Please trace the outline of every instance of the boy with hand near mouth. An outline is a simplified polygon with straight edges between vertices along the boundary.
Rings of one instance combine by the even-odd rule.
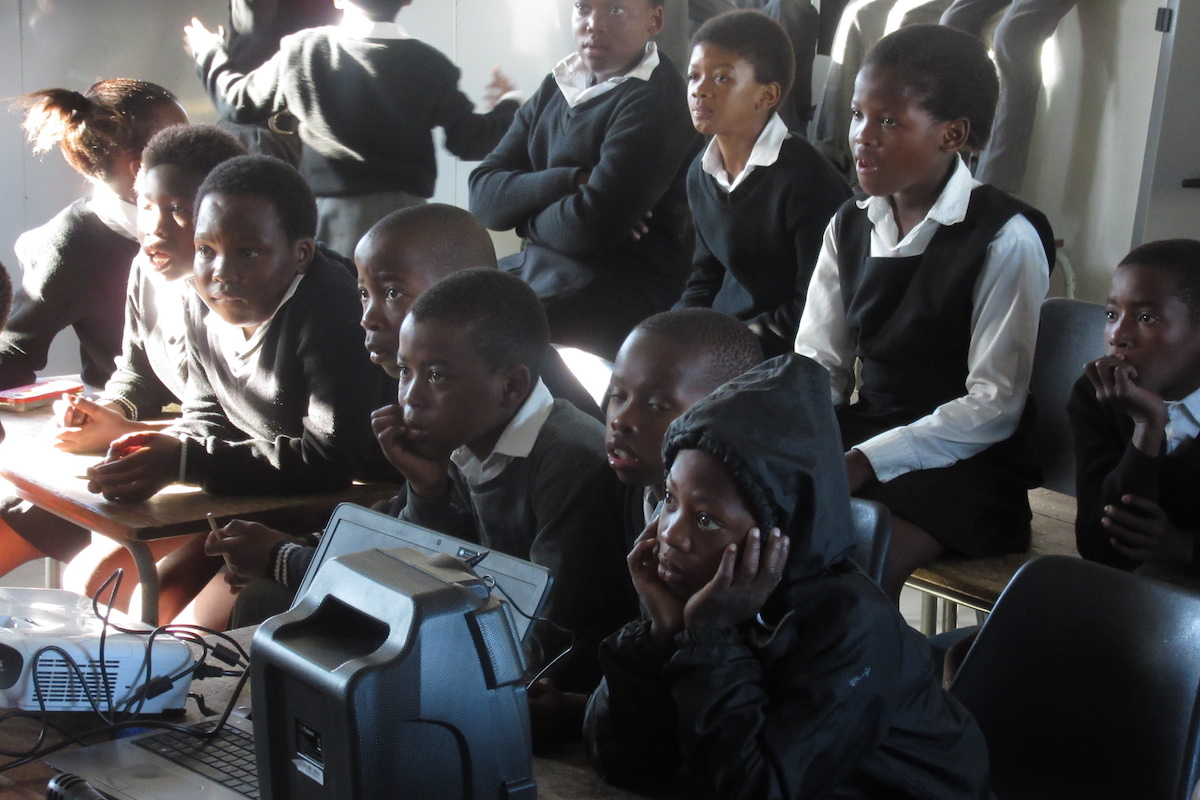
[[[612,359],[632,326],[654,312],[667,309],[677,299],[687,273],[687,248],[683,240],[689,218],[683,185],[686,166],[699,142],[687,121],[683,83],[675,66],[659,53],[651,38],[663,28],[663,0],[582,0],[573,3],[572,25],[577,52],[558,63],[531,100],[519,110],[506,135],[470,177],[470,209],[492,230],[516,228],[525,245],[522,252],[501,260],[501,268],[515,272],[534,288],[546,308],[552,340]]]
[[[687,179],[688,200],[695,222],[695,249],[692,272],[677,307],[711,307],[742,320],[761,340],[767,357],[791,351],[826,225],[851,192],[842,177],[803,137],[791,134],[777,112],[792,83],[795,63],[791,42],[781,26],[761,11],[732,11],[710,19],[697,31],[686,77],[693,125],[698,132],[713,137],[704,151],[692,162]]]
[[[1075,442],[1078,504],[1076,535],[1079,553],[1087,558],[1129,570],[1144,562],[1179,565],[1195,571],[1197,560],[1196,540],[1200,533],[1200,504],[1195,501],[1195,488],[1200,477],[1200,450],[1194,442],[1200,431],[1200,241],[1180,239],[1152,242],[1136,248],[1123,259],[1113,275],[1106,311],[1107,356],[1086,364],[1067,404]]]
[[[461,271],[438,282],[413,303],[400,331],[397,361],[399,377],[398,404],[376,410],[371,420],[383,454],[408,481],[407,498],[397,517],[548,567],[556,579],[541,614],[551,622],[536,622],[526,644],[530,670],[535,672],[571,644],[572,658],[556,666],[555,677],[565,689],[589,692],[599,677],[594,655],[595,642],[635,613],[634,607],[613,600],[628,595],[618,550],[610,536],[604,488],[607,475],[600,424],[565,401],[553,399],[538,374],[550,337],[535,293],[514,276],[487,268]]]

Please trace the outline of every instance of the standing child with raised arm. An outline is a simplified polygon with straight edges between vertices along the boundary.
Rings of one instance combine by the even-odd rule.
[[[412,37],[395,22],[398,13],[413,0],[335,0],[344,13],[340,25],[307,29],[281,39],[279,53],[246,75],[232,69],[220,32],[211,33],[196,19],[185,31],[186,41],[210,97],[224,116],[237,122],[260,122],[285,109],[298,120],[302,150],[299,168],[318,200],[319,224],[316,238],[347,258],[351,256],[361,236],[378,220],[397,208],[422,203],[434,193],[437,172],[432,128],[444,129],[446,149],[462,159],[481,159],[499,142],[518,107],[510,82],[497,71],[488,89],[494,108],[480,115],[458,87],[460,70],[439,51]]]
[[[71,326],[79,338],[83,380],[88,386],[102,387],[113,372],[115,359],[121,349],[123,299],[131,262],[138,250],[135,222],[135,180],[146,144],[159,129],[188,121],[186,114],[170,91],[150,82],[117,78],[97,82],[83,94],[65,89],[46,89],[21,98],[28,109],[23,126],[37,153],[58,145],[69,165],[91,184],[91,196],[77,200],[44,225],[19,237],[15,249],[22,272],[9,320],[0,334],[0,389],[33,383],[37,372],[46,366],[50,345],[59,331]]]
[[[1130,570],[1144,562],[1177,565],[1195,572],[1200,534],[1200,504],[1195,493],[1200,475],[1200,448],[1195,444],[1200,431],[1200,241],[1181,239],[1152,242],[1134,249],[1120,262],[1113,276],[1106,309],[1106,356],[1086,364],[1067,405],[1075,443],[1078,505],[1076,536],[1079,553],[1087,558]]]
[[[499,266],[515,273],[532,286],[544,303],[554,343],[569,345],[612,359],[631,328],[651,314],[669,308],[678,298],[688,271],[690,244],[684,182],[686,167],[700,142],[688,122],[683,83],[678,71],[650,40],[663,26],[663,0],[582,0],[573,3],[572,28],[577,51],[558,63],[534,96],[518,113],[506,136],[470,177],[470,209],[493,231],[515,228],[524,241],[523,252],[502,259]]]
[[[828,368],[839,417],[852,493],[886,504],[893,516],[893,537],[885,567],[884,588],[896,599],[910,572],[948,550],[974,557],[1023,550],[1029,545],[1031,515],[1026,492],[1041,479],[1028,436],[1027,397],[1041,302],[1047,289],[1055,245],[1044,215],[994,188],[974,181],[958,151],[980,149],[987,141],[998,90],[996,71],[982,43],[971,35],[940,26],[910,26],[883,38],[868,55],[855,84],[849,140],[860,185],[868,197],[847,202],[829,225],[798,330],[795,350]],[[850,403],[858,364],[862,367],[856,402]]]
[[[837,208],[851,195],[846,182],[804,138],[790,133],[777,111],[792,81],[795,59],[787,36],[780,24],[758,11],[735,11],[712,18],[697,31],[687,72],[688,98],[696,130],[713,138],[689,168],[687,190],[696,230],[693,270],[678,306],[708,306],[743,320],[761,340],[766,354],[772,356],[791,351],[824,230]]]

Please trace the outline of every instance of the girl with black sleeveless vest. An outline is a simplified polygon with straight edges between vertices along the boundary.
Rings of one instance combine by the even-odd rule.
[[[1030,533],[1027,490],[1039,483],[1040,473],[1029,443],[1032,409],[1026,405],[1041,300],[1047,291],[1054,250],[1052,233],[1044,215],[999,190],[974,181],[959,151],[979,151],[988,141],[998,90],[996,72],[983,44],[973,36],[940,26],[909,26],[882,39],[868,55],[856,80],[849,139],[863,196],[847,201],[828,226],[798,331],[796,349],[829,369],[852,493],[883,502],[893,513],[894,533],[883,586],[896,599],[910,572],[948,550],[974,557],[1026,549]],[[857,368],[861,383],[852,403]]]

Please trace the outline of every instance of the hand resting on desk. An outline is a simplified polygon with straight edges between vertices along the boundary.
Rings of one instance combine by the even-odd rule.
[[[117,405],[109,403],[99,403],[77,395],[67,394],[54,403],[54,420],[58,428],[53,435],[55,448],[72,453],[104,452],[113,441],[126,434],[149,429],[146,424],[132,421],[125,418]]]
[[[182,446],[179,440],[166,434],[150,432],[135,432],[113,441],[104,460],[87,471],[89,491],[103,495],[107,500],[135,502],[147,499],[175,481],[178,477]]]

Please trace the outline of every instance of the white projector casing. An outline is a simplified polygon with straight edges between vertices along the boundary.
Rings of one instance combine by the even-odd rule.
[[[109,629],[105,641],[103,669],[100,662],[100,636],[104,623],[94,614],[90,598],[64,590],[0,587],[0,706],[36,711],[42,707],[35,692],[34,657],[45,646],[61,647],[84,676],[86,687],[60,653],[46,652],[37,658],[37,682],[47,711],[91,711],[88,689],[102,711],[109,712],[108,694],[111,690],[112,710],[123,709],[136,690],[152,678],[177,674],[195,660],[188,644],[162,632],[154,637],[150,675],[146,675],[145,662],[149,634],[128,634]],[[184,708],[191,675],[179,679],[171,689],[138,705],[134,702],[128,709],[148,714]],[[124,628],[151,631],[148,627],[113,609],[108,620]]]

